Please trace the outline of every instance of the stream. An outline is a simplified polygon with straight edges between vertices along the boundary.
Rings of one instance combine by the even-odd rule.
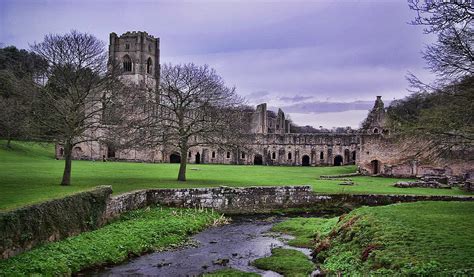
[[[272,225],[285,219],[281,217],[234,217],[230,224],[209,228],[193,236],[192,240],[197,242],[195,247],[188,247],[160,252],[156,252],[132,259],[123,264],[115,265],[84,273],[89,276],[143,275],[166,276],[198,276],[202,274],[230,267],[238,270],[257,273],[263,276],[282,276],[276,272],[260,270],[250,265],[253,260],[271,255],[271,249],[277,247],[296,249],[310,257],[311,249],[290,247],[285,242],[293,237],[283,234],[270,232]]]

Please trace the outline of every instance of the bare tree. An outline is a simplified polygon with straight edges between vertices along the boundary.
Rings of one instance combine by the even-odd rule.
[[[227,87],[221,77],[212,69],[207,66],[198,66],[193,64],[175,65],[166,64],[162,68],[159,88],[160,92],[159,97],[150,97],[144,98],[147,104],[140,106],[148,106],[146,116],[134,117],[138,120],[129,126],[138,126],[138,136],[141,144],[148,147],[162,145],[174,147],[179,149],[181,159],[178,177],[178,181],[186,181],[187,152],[191,147],[207,145],[219,145],[223,147],[237,147],[242,143],[240,137],[244,113],[241,113],[241,107],[243,103],[243,99],[237,96],[234,88]]]
[[[429,69],[438,76],[440,82],[446,84],[453,81],[458,81],[464,77],[474,74],[474,26],[473,22],[474,14],[474,7],[471,1],[442,1],[408,0],[409,7],[416,12],[416,17],[410,24],[425,26],[424,31],[427,35],[431,33],[437,35],[437,42],[427,46],[423,53],[423,58],[427,61]],[[409,80],[413,85],[422,84],[414,75],[410,75]]]
[[[121,87],[120,82],[116,82],[114,64],[107,71],[107,56],[104,43],[92,35],[76,31],[72,31],[64,35],[52,34],[46,35],[43,42],[32,45],[31,49],[48,62],[47,77],[48,81],[35,100],[33,111],[34,122],[38,130],[37,134],[38,138],[45,139],[60,144],[64,147],[65,165],[61,185],[70,185],[71,181],[72,153],[74,146],[80,143],[93,140],[97,140],[104,135],[106,125],[102,124],[103,115],[110,103],[116,100]]]

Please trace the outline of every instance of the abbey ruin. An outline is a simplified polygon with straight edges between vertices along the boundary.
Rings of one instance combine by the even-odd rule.
[[[423,164],[400,151],[390,140],[390,133],[385,124],[385,108],[381,97],[377,96],[375,103],[361,129],[344,133],[329,132],[323,133],[293,133],[284,112],[280,108],[277,113],[268,110],[264,102],[251,111],[248,120],[251,143],[240,149],[225,149],[211,145],[190,148],[187,157],[181,157],[177,150],[165,145],[151,149],[138,149],[119,150],[110,145],[95,141],[81,143],[72,150],[74,159],[139,161],[157,163],[176,163],[185,158],[189,163],[259,165],[314,166],[336,166],[356,164],[362,174],[394,176],[416,176],[435,173],[460,175],[466,172],[472,171],[473,165],[439,165]],[[122,66],[121,79],[128,82],[145,84],[148,90],[157,91],[160,75],[160,58],[159,39],[144,32],[128,32],[120,36],[110,33],[109,59],[115,61]],[[59,160],[63,155],[63,149],[59,144],[56,148],[56,156]]]

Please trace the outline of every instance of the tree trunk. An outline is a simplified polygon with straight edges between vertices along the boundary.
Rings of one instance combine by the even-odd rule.
[[[188,150],[187,147],[181,147],[181,156],[179,172],[177,181],[186,181],[186,174],[187,158],[187,154]]]
[[[65,185],[70,185],[71,181],[71,176],[72,156],[72,144],[68,142],[66,144],[64,149],[65,165],[63,176],[61,184],[62,185],[67,186]]]
[[[6,147],[10,149],[12,148],[11,145],[11,138],[12,137],[8,136]]]

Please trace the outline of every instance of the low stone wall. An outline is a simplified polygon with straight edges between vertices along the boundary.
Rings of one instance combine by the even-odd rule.
[[[112,191],[111,187],[100,187],[94,190],[80,193],[60,199],[53,200],[38,204],[29,206],[6,212],[0,212],[0,258],[7,258],[22,252],[44,242],[59,240],[86,231],[96,229],[104,223],[104,214],[108,207],[107,203]]]
[[[474,197],[464,196],[436,196],[402,195],[354,194],[317,194],[312,191],[310,186],[281,186],[277,187],[249,187],[241,188],[227,187],[205,188],[173,189],[153,189],[131,192],[116,197],[112,197],[108,204],[106,214],[110,217],[116,216],[123,212],[142,207],[159,204],[168,206],[194,208],[211,208],[226,214],[246,214],[265,213],[278,210],[302,208],[316,210],[349,210],[363,205],[374,206],[405,202],[426,201],[474,201]]]

